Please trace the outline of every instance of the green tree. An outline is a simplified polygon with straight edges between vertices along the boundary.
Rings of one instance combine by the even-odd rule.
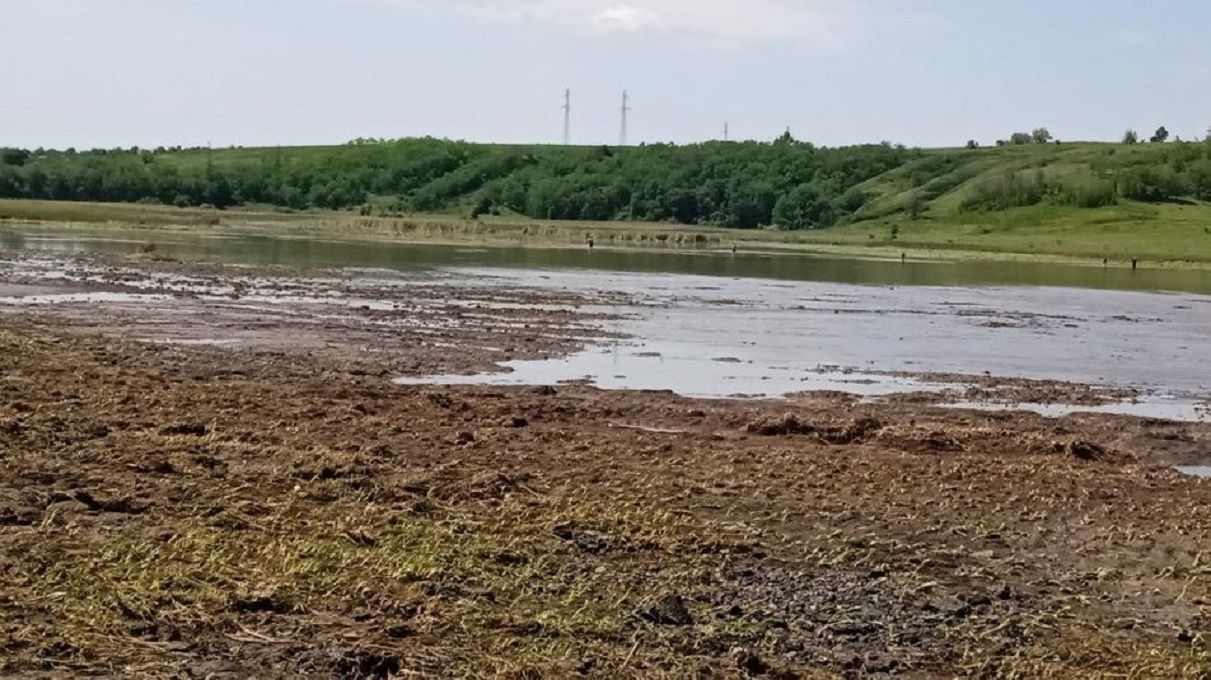
[[[1165,143],[1168,139],[1170,135],[1169,131],[1164,126],[1160,126],[1150,140],[1153,143]]]
[[[1131,168],[1118,177],[1119,193],[1125,198],[1142,201],[1153,202],[1167,201],[1181,196],[1185,191],[1180,177],[1171,167],[1165,165],[1160,167],[1142,166]]]
[[[6,165],[23,166],[31,155],[29,151],[22,149],[8,148],[4,148],[0,150],[0,164]]]
[[[1039,144],[1045,144],[1053,140],[1053,136],[1051,134],[1045,127],[1041,127],[1032,131],[1031,136],[1034,143]]]
[[[923,208],[923,201],[920,191],[915,190],[910,193],[906,208],[910,219],[916,221],[919,217]]]
[[[1138,134],[1135,130],[1129,129],[1124,133],[1122,141],[1123,145],[1124,144],[1132,145],[1138,143]]]
[[[793,230],[800,229],[815,229],[833,225],[836,216],[829,197],[818,184],[812,183],[797,186],[779,199],[773,210],[773,224],[781,229]]]

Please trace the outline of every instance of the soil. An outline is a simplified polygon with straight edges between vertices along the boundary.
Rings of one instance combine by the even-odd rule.
[[[566,353],[600,333],[583,305],[602,302],[551,293],[483,289],[454,282],[317,275],[164,262],[83,260],[68,263],[14,262],[0,271],[0,291],[159,293],[170,299],[0,309],[0,675],[42,677],[603,677],[1211,677],[1211,481],[1180,476],[1169,465],[1206,456],[1211,426],[1094,414],[1049,419],[1023,412],[958,412],[907,399],[865,404],[844,393],[805,394],[784,401],[694,400],[663,392],[610,392],[582,385],[513,388],[400,386],[392,376],[481,369],[505,357]],[[44,264],[76,272],[52,283],[20,272]],[[264,303],[265,289],[295,291],[293,302]],[[343,314],[313,300],[331,292]],[[348,300],[389,300],[364,309]]]
[[[1142,391],[1136,388],[1085,384],[1067,381],[1014,378],[998,376],[943,373],[926,373],[892,372],[891,375],[935,383],[965,385],[962,389],[949,389],[939,396],[938,402],[960,400],[993,404],[1064,404],[1082,406],[1095,406],[1135,400],[1142,396]],[[932,399],[928,393],[902,395],[910,399]]]

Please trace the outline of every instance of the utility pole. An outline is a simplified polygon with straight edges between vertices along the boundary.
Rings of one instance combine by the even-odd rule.
[[[723,141],[729,141],[729,123],[725,120],[723,128]]]
[[[627,125],[628,113],[632,110],[629,104],[629,99],[627,91],[624,89],[622,96],[621,119],[621,124],[620,141],[619,145],[625,147],[627,144]]]
[[[563,142],[564,147],[570,145],[571,120],[571,100],[570,89],[565,89],[565,102],[563,107],[564,115]]]

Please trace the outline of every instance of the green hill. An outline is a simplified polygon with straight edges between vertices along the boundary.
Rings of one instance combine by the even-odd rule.
[[[1211,143],[1100,144],[1088,143],[1006,145],[984,149],[911,149],[887,144],[824,148],[786,138],[770,143],[707,143],[687,146],[649,145],[628,148],[490,145],[431,139],[413,139],[324,147],[59,151],[0,150],[0,198],[157,203],[180,206],[271,206],[288,210],[353,209],[368,215],[439,213],[466,215],[518,215],[536,219],[664,222],[744,228],[825,229],[838,241],[867,240],[940,241],[962,248],[1038,228],[1014,249],[1027,251],[1051,229],[1065,235],[1075,226],[1125,232],[1124,252],[1140,249],[1144,225],[1179,225],[1182,236],[1211,226],[1204,201],[1211,200]]]

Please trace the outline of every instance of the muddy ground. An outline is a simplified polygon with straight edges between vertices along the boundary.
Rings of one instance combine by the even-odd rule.
[[[392,376],[478,369],[504,357],[558,355],[600,335],[581,298],[521,291],[486,291],[446,282],[332,274],[327,278],[146,260],[68,262],[82,272],[50,280],[29,269],[65,263],[22,259],[0,268],[0,296],[114,291],[167,298],[0,308],[0,675],[159,677],[870,677],[1211,677],[1211,482],[1172,473],[1169,465],[1206,455],[1211,426],[1102,415],[1048,419],[1026,413],[955,412],[907,398],[872,405],[841,394],[800,395],[786,401],[689,400],[667,393],[603,392],[590,387],[520,388],[397,386]]]

